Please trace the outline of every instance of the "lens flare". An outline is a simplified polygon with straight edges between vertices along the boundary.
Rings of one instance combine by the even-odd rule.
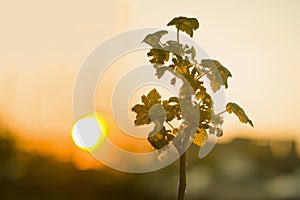
[[[92,113],[85,116],[76,121],[73,126],[72,131],[72,138],[75,145],[82,149],[86,151],[91,152],[97,149],[103,142],[107,135],[107,127],[104,119],[100,115],[96,113]]]

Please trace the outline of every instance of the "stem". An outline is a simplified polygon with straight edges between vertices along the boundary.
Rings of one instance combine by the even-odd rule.
[[[167,122],[166,123],[174,130],[174,127],[171,123]]]
[[[186,187],[186,152],[185,152],[180,156],[179,171],[179,179],[178,196],[178,200],[184,200],[185,191]]]
[[[179,29],[177,29],[177,41],[179,44]]]
[[[221,112],[217,114],[216,115],[216,116],[220,115],[226,112],[228,110],[225,110]]]
[[[186,158],[186,151],[180,156],[179,163],[179,178],[178,195],[178,200],[184,200],[185,191],[186,187],[186,163],[187,165]],[[179,44],[179,27],[177,30],[177,41]]]
[[[205,73],[204,72],[201,76],[197,77],[197,81],[198,80],[208,73],[212,71],[212,69],[211,69]]]

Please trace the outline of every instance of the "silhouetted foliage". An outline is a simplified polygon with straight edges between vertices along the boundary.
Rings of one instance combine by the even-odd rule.
[[[170,40],[163,43],[160,39],[169,33],[164,30],[147,35],[143,41],[152,47],[146,55],[150,58],[149,62],[153,65],[156,75],[160,80],[167,72],[175,76],[170,80],[170,84],[174,85],[180,81],[182,84],[180,88],[178,96],[170,97],[169,100],[162,100],[161,96],[155,88],[151,90],[148,94],[141,97],[142,104],[136,104],[131,110],[137,114],[134,122],[136,126],[146,125],[152,122],[155,128],[149,133],[148,140],[154,149],[161,149],[172,142],[181,156],[181,173],[180,184],[185,185],[185,152],[188,147],[188,142],[192,139],[194,144],[202,147],[207,139],[207,132],[214,134],[219,137],[223,135],[221,127],[223,123],[223,117],[220,115],[225,112],[236,114],[241,122],[248,123],[253,126],[252,122],[247,116],[242,108],[235,103],[228,103],[224,112],[218,113],[214,113],[214,102],[204,84],[205,80],[209,79],[211,88],[214,93],[220,90],[221,86],[228,88],[228,78],[232,77],[231,72],[218,61],[210,59],[203,59],[199,62],[196,58],[196,53],[195,47],[180,43],[179,31],[184,32],[193,38],[194,30],[199,29],[199,23],[196,18],[180,17],[176,17],[167,24],[169,26],[175,26],[177,30],[177,40]],[[181,122],[178,128],[171,124],[174,119]],[[180,187],[178,199],[183,199],[182,192],[185,189]]]

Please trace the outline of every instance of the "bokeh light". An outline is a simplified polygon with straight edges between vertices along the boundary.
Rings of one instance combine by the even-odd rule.
[[[93,151],[97,149],[103,142],[107,135],[107,131],[106,124],[104,120],[100,115],[96,113],[92,113],[85,116],[76,121],[73,126],[72,131],[72,138],[74,143],[80,148],[86,151],[92,152]]]

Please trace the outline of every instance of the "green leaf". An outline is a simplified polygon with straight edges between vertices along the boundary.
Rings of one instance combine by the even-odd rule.
[[[208,94],[209,95],[206,91],[206,88],[202,85],[198,88],[199,90],[195,95],[195,97],[197,100],[202,99]]]
[[[163,106],[159,104],[155,104],[150,108],[149,113],[150,119],[155,123],[157,122],[161,124],[165,121],[166,117],[167,117],[166,114],[165,110]]]
[[[199,28],[199,23],[197,19],[195,18],[190,18],[184,17],[180,16],[182,17],[177,17],[170,21],[167,25],[168,26],[175,25],[178,30],[185,32],[191,37],[193,37],[193,30],[197,30],[195,29]]]
[[[167,115],[165,121],[167,122],[171,121],[175,118],[177,118],[179,121],[181,118],[181,109],[179,103],[179,101],[177,97],[170,97],[169,100],[164,100],[162,103]]]
[[[213,101],[210,95],[208,94],[210,93],[207,93],[205,88],[203,86],[200,91],[196,93],[195,97],[196,99],[201,101],[204,106],[208,107],[212,107],[213,105]]]
[[[187,78],[188,74],[189,76],[190,74],[189,68],[193,66],[193,64],[189,61],[184,59],[180,56],[176,56],[176,58],[173,58],[172,61],[176,67],[176,71],[181,74]]]
[[[155,149],[160,149],[169,144],[170,141],[173,140],[174,136],[172,135],[170,130],[166,130],[166,129],[163,125],[163,128],[161,130],[157,131],[155,126],[154,130],[149,133],[149,135],[148,140]]]
[[[182,100],[183,99],[189,100],[194,93],[195,92],[193,88],[191,87],[190,83],[185,80],[184,79],[183,84],[180,88],[179,91],[179,96]]]
[[[194,47],[192,46],[190,49],[187,45],[186,49],[187,48],[185,51],[186,54],[190,54],[191,55],[191,59],[194,60],[195,60],[196,55],[196,51]]]
[[[213,113],[211,117],[211,122],[215,127],[219,125],[222,125],[224,121],[222,116],[218,114],[216,115]]]
[[[203,59],[200,64],[196,59],[197,52],[195,48],[186,44],[171,40],[162,43],[161,38],[169,32],[165,31],[160,31],[147,35],[143,41],[153,47],[147,54],[149,61],[153,66],[156,71],[156,76],[160,79],[168,70],[174,76],[170,81],[171,85],[182,84],[179,90],[178,97],[171,97],[167,100],[161,100],[161,95],[154,89],[147,94],[141,96],[142,103],[134,105],[131,110],[136,113],[136,118],[134,122],[136,126],[153,123],[155,129],[149,133],[148,140],[155,149],[160,149],[172,142],[180,153],[192,138],[194,144],[202,147],[207,139],[207,133],[213,134],[219,137],[223,135],[222,129],[220,128],[223,122],[223,117],[219,115],[214,115],[214,103],[210,93],[206,90],[204,82],[207,79],[202,79],[203,75],[208,77],[213,92],[217,92],[223,86],[228,89],[228,78],[232,76],[229,70],[216,60],[208,59]],[[179,37],[179,30],[186,33],[192,38],[195,30],[199,28],[199,23],[196,18],[181,17],[174,18],[167,26],[175,26]],[[228,103],[225,110],[229,113],[234,113],[242,123],[248,123],[253,126],[252,122],[246,115],[243,109],[234,103]],[[172,131],[165,128],[166,122],[172,129]],[[181,108],[184,108],[184,112],[181,112]]]
[[[209,127],[209,133],[218,136],[216,137],[221,137],[223,134],[223,130],[219,128],[215,127]]]
[[[144,95],[142,95],[141,99],[143,103],[146,107],[150,107],[151,106],[149,101],[147,97]]]
[[[172,52],[174,54],[181,56],[183,55],[183,49],[182,44],[181,44],[176,41],[170,40],[171,41],[167,41],[164,48],[163,49],[167,51]]]
[[[157,104],[160,105],[161,101],[160,100],[161,96],[154,87],[147,95],[148,96],[143,95],[141,98],[143,104],[137,104],[134,106],[133,106],[131,110],[137,114],[136,118],[134,122],[136,126],[138,126],[151,123],[151,119],[149,115],[149,110],[150,112],[151,107]]]
[[[233,113],[238,117],[240,122],[245,123],[249,123],[253,128],[254,126],[252,122],[247,116],[245,113],[245,112],[238,104],[231,102],[229,104],[228,102],[226,106],[226,110],[229,114]]]
[[[170,73],[174,74],[174,68],[173,67],[169,67],[168,65],[168,67],[164,66],[162,67],[160,67],[156,68],[156,72],[155,76],[156,74],[159,80],[165,73],[167,71],[172,72]]]
[[[159,31],[152,34],[147,35],[143,41],[141,42],[144,42],[155,48],[157,48],[162,47],[160,43],[160,39],[165,35],[169,32],[168,31],[162,30],[163,31]]]
[[[191,61],[186,58],[184,60],[181,56],[175,55],[172,60],[173,63],[174,64],[169,66],[174,66],[175,70],[176,68],[176,72],[175,74],[178,78],[183,79],[188,81],[190,86],[196,91],[200,88],[203,83],[203,82],[197,79],[196,76],[197,75],[199,74],[197,70],[193,67],[193,63],[189,62]],[[178,76],[181,75],[183,76]]]
[[[194,47],[192,45],[191,52],[191,56],[192,60],[194,60],[196,56],[196,51]]]
[[[161,102],[160,101],[161,96],[157,91],[155,88],[153,89],[148,93],[147,98],[149,101],[151,105],[153,105]]]
[[[207,134],[206,130],[201,128],[202,129],[198,128],[194,138],[193,141],[193,143],[200,147],[202,147],[205,143],[206,142],[208,137]]]
[[[199,113],[200,113],[199,125],[197,125],[201,128],[206,128],[204,129],[208,128],[208,125],[211,121],[212,109],[206,109],[205,106],[201,105],[199,109],[200,109]]]
[[[146,124],[150,124],[151,122],[151,121],[150,117],[148,113],[148,109],[145,106],[145,105],[138,104],[136,105],[132,108],[132,111],[137,113],[137,114],[136,118],[134,122],[136,126],[138,126]]]
[[[169,60],[169,52],[161,49],[158,49],[152,48],[147,54],[148,57],[152,57],[152,59],[150,59],[150,62],[153,64],[158,64],[162,65],[163,64]]]
[[[228,78],[232,76],[230,72],[226,67],[222,66],[220,62],[216,60],[207,59],[203,59],[202,61],[201,59],[201,65],[206,68],[208,68],[211,73],[207,73],[207,77],[210,79],[211,83],[210,82],[212,90],[215,92],[219,90],[221,85],[224,85],[226,89],[227,87],[228,89]]]
[[[209,79],[211,80],[210,85],[212,89],[213,92],[217,92],[221,87],[221,86],[220,82],[217,81],[213,78]]]

